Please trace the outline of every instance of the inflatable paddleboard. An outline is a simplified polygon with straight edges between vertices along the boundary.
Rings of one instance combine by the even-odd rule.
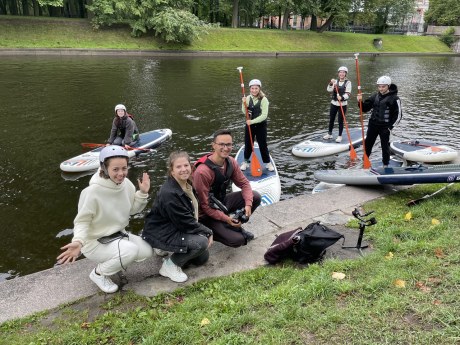
[[[103,147],[100,147],[64,161],[60,165],[60,169],[65,172],[80,172],[92,170],[99,168],[99,153]],[[130,158],[147,151],[141,149],[150,149],[158,146],[172,136],[172,131],[169,129],[159,129],[140,134],[140,140],[132,146],[140,149],[129,150],[128,154]]]
[[[457,157],[459,152],[448,146],[444,145],[440,145],[432,141],[415,139],[417,140],[403,141],[393,141],[390,145],[392,152],[406,160],[415,162],[428,163],[436,163],[454,161]]]
[[[348,136],[345,129],[344,129],[341,143],[336,143],[335,138],[329,139],[323,139],[324,134],[316,136],[311,139],[307,140],[295,145],[292,149],[292,154],[299,157],[311,158],[331,155],[345,151],[349,151],[350,147]],[[350,128],[349,131],[352,145],[355,147],[359,146],[363,141],[361,128]]]
[[[259,147],[257,141],[254,144],[254,152],[256,155],[263,168],[262,176],[257,177],[251,176],[250,166],[243,172],[244,174],[250,182],[252,189],[260,193],[262,197],[261,205],[264,206],[278,202],[280,200],[281,192],[281,183],[275,162],[270,155],[270,160],[276,170],[270,172],[266,169],[261,156]],[[244,157],[244,144],[239,150],[235,158],[240,166],[243,163]],[[241,190],[234,184],[232,184],[232,191],[235,192]]]
[[[346,185],[342,183],[329,183],[320,181],[313,189],[311,194],[315,194],[327,191],[334,188],[340,187]],[[405,161],[397,157],[391,155],[389,165],[391,167],[400,167],[404,165],[405,165]],[[371,166],[374,168],[382,168],[383,164],[381,160],[380,160],[374,159],[376,160],[371,160]]]
[[[373,168],[369,169],[352,169],[328,170],[318,171],[314,173],[314,177],[320,181],[330,183],[340,183],[350,185],[375,185],[386,184],[405,185],[435,183],[460,182],[460,164],[449,164],[445,165],[425,166],[421,165],[406,167]]]

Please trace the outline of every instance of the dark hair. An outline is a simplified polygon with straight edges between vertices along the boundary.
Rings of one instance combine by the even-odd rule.
[[[232,132],[230,130],[226,129],[220,129],[215,132],[214,131],[213,137],[213,141],[215,141],[218,136],[223,135],[228,135],[232,136]]]
[[[168,176],[172,177],[172,175],[173,165],[176,160],[180,158],[186,158],[187,160],[190,164],[192,172],[193,172],[193,164],[192,166],[190,157],[186,151],[177,150],[170,153],[170,154],[167,161],[167,172]],[[189,183],[192,184],[192,179],[191,181],[192,176],[190,175],[189,179]]]
[[[127,165],[129,162],[129,158],[125,156],[113,156],[106,159],[105,159],[103,163],[100,163],[101,168],[99,172],[99,176],[102,178],[107,179],[111,178],[110,177],[108,173],[108,167],[111,160],[115,158],[122,158],[126,159]]]

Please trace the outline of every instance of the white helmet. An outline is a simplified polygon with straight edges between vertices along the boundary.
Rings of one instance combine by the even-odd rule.
[[[122,104],[117,104],[115,107],[115,112],[118,110],[122,109],[123,110],[126,112],[126,107]]]
[[[252,85],[256,85],[260,87],[262,86],[261,83],[261,81],[257,79],[252,79],[249,83],[249,87],[254,86]]]
[[[100,152],[99,157],[99,159],[100,163],[103,164],[104,163],[106,159],[116,157],[124,157],[129,158],[128,154],[125,148],[122,147],[117,145],[112,145],[104,147]]]
[[[348,68],[344,66],[342,66],[338,68],[338,72],[342,71],[346,71],[344,72],[348,73]]]
[[[379,78],[378,79],[376,83],[378,85],[391,85],[392,81],[391,83],[391,78],[388,76],[382,76]]]

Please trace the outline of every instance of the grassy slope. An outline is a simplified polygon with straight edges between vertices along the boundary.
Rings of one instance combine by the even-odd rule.
[[[173,50],[226,51],[309,52],[399,52],[446,53],[452,52],[449,48],[434,37],[390,35],[377,35],[326,32],[322,34],[306,31],[289,31],[273,30],[213,28],[190,46],[185,46],[177,44],[166,44],[152,36],[145,36],[141,38],[134,38],[130,36],[130,30],[126,28],[112,28],[101,30],[93,30],[88,20],[76,19],[66,19],[0,16],[0,48],[107,48],[120,49]],[[377,50],[372,44],[375,37],[381,37],[383,41],[383,50]]]
[[[372,240],[373,251],[366,251],[363,258],[352,260],[327,260],[321,265],[314,265],[301,269],[289,262],[276,267],[263,267],[221,278],[204,280],[169,294],[163,294],[153,298],[138,297],[133,293],[114,294],[112,298],[102,297],[97,304],[90,300],[65,306],[55,312],[38,314],[34,316],[0,325],[0,344],[243,344],[313,344],[317,345],[342,344],[366,345],[389,344],[427,344],[448,345],[460,343],[458,288],[460,284],[460,239],[458,231],[460,185],[456,185],[410,209],[404,204],[409,200],[419,198],[443,185],[423,185],[388,196],[364,206],[366,211],[373,210],[378,224],[366,229],[365,240]],[[346,277],[342,280],[332,279],[332,272],[342,272]]]

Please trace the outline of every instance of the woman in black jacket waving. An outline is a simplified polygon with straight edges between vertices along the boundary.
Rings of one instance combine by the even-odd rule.
[[[183,151],[171,152],[168,161],[168,178],[159,191],[154,202],[151,210],[146,217],[142,238],[153,247],[174,253],[168,258],[164,259],[162,266],[159,271],[160,275],[167,277],[176,282],[185,282],[188,278],[181,268],[188,263],[193,263],[197,265],[205,263],[209,257],[208,248],[213,242],[211,230],[198,222],[198,203],[191,181],[192,168],[188,154]]]

